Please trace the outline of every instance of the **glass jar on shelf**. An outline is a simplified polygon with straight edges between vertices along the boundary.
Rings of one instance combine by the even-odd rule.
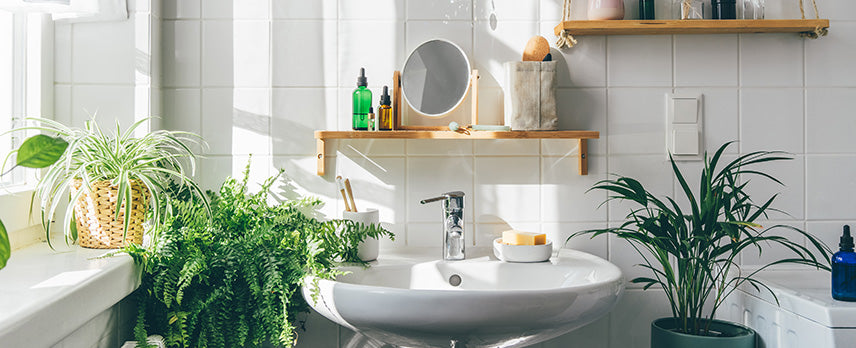
[[[765,0],[742,0],[742,6],[741,19],[764,19],[765,5]]]
[[[703,11],[704,5],[702,0],[674,0],[672,8],[673,10],[673,17],[679,19],[683,20],[700,19],[704,19]]]

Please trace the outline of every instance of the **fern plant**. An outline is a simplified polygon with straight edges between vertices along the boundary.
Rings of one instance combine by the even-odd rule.
[[[319,208],[320,200],[308,198],[272,204],[271,187],[283,173],[267,179],[258,193],[251,194],[247,188],[249,164],[241,181],[228,178],[217,193],[209,193],[211,205],[211,219],[201,202],[183,199],[190,196],[186,189],[177,190],[168,207],[159,237],[147,250],[134,245],[125,248],[144,268],[143,282],[139,290],[140,302],[138,322],[135,331],[139,342],[144,342],[147,331],[163,334],[168,347],[238,347],[259,346],[265,342],[277,342],[289,347],[295,342],[295,315],[309,310],[299,291],[305,275],[311,274],[330,279],[339,273],[334,269],[338,261],[360,261],[356,256],[357,244],[368,237],[394,236],[376,225],[367,226],[344,220],[320,221],[307,215],[303,211]]]

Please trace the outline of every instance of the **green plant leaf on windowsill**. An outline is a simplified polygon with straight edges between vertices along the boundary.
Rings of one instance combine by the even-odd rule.
[[[53,164],[62,156],[69,144],[63,139],[59,137],[52,137],[44,134],[40,134],[31,137],[24,141],[17,152],[17,156],[16,165],[31,168],[44,168]]]
[[[11,254],[11,249],[10,244],[5,226],[3,224],[0,220],[0,269],[4,268]]]

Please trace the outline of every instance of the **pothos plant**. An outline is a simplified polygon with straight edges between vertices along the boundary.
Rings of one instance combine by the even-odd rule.
[[[613,234],[619,238],[628,241],[645,261],[640,266],[651,272],[651,276],[634,278],[631,282],[643,284],[645,289],[656,286],[665,292],[679,332],[694,335],[711,335],[710,325],[726,297],[742,285],[747,284],[758,290],[772,291],[756,277],[757,273],[771,266],[783,264],[799,264],[828,270],[830,249],[811,234],[792,226],[776,224],[765,228],[757,222],[766,218],[777,195],[755,202],[748,193],[746,188],[755,179],[767,179],[782,185],[780,180],[756,168],[761,164],[792,159],[784,153],[764,151],[747,153],[729,161],[723,160],[723,153],[731,143],[726,143],[718,149],[712,157],[706,155],[697,191],[693,192],[687,180],[671,157],[671,166],[687,205],[682,205],[670,197],[658,198],[635,179],[627,177],[600,181],[591,188],[608,192],[607,202],[614,200],[628,201],[635,206],[626,217],[626,221],[617,227],[582,231],[570,236]],[[773,246],[789,251],[790,256],[775,260],[750,271],[742,270],[737,260],[740,254],[758,253]],[[791,231],[801,238],[792,240],[778,231]],[[806,246],[800,243],[802,237],[807,241]]]
[[[134,334],[142,346],[148,332],[163,334],[168,347],[236,347],[259,346],[266,342],[277,342],[289,347],[294,342],[296,314],[309,310],[299,290],[306,275],[313,274],[322,278],[331,278],[338,274],[335,268],[337,261],[359,261],[356,245],[368,237],[394,236],[377,225],[368,226],[344,220],[321,221],[310,215],[322,203],[313,197],[275,202],[271,195],[272,187],[284,173],[266,179],[258,193],[250,193],[248,186],[249,164],[241,180],[228,178],[217,193],[209,192],[211,211],[210,219],[203,202],[193,199],[187,189],[174,189],[158,239],[146,249],[133,245],[123,249],[143,265],[142,286],[138,290],[139,312]]]
[[[2,175],[6,175],[17,167],[34,168],[45,168],[57,162],[68,146],[68,142],[59,137],[53,137],[43,134],[39,134],[26,139],[19,148],[12,151],[6,155],[2,167],[5,168],[9,160],[14,156],[15,158],[15,163],[12,167],[5,171]],[[0,269],[4,268],[11,255],[11,248],[6,227],[0,219]]]

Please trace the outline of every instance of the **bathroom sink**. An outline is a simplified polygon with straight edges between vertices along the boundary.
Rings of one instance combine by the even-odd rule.
[[[441,261],[439,250],[410,248],[384,252],[368,269],[360,266],[340,267],[349,274],[339,276],[336,280],[317,280],[317,290],[311,285],[303,286],[303,295],[313,309],[330,320],[381,342],[404,347],[522,347],[555,337],[595,321],[614,307],[624,290],[624,279],[619,268],[605,260],[583,252],[564,249],[545,263],[507,263],[492,257],[490,249],[468,248],[468,259],[460,261]]]

